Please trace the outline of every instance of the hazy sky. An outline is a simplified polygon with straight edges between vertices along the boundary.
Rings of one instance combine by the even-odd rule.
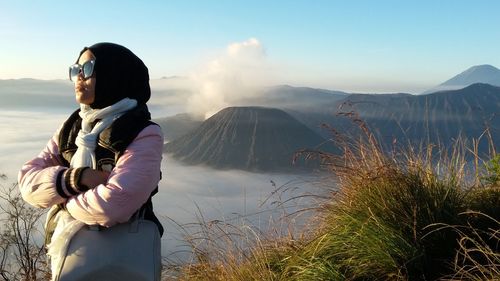
[[[500,1],[493,0],[469,1],[459,0],[381,1],[338,1],[332,0],[276,1],[239,1],[233,0],[201,1],[96,1],[50,1],[0,0],[0,79],[21,78],[55,79],[66,78],[68,65],[73,63],[82,47],[101,41],[109,41],[125,45],[141,57],[149,67],[151,78],[188,75],[201,66],[230,51],[231,44],[245,44],[253,42],[259,51],[262,62],[255,67],[255,72],[261,72],[259,67],[265,68],[265,73],[272,73],[272,82],[352,91],[396,91],[413,92],[427,89],[474,65],[491,64],[500,68]]]

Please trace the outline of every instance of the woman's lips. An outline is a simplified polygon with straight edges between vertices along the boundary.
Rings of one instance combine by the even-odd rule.
[[[82,91],[86,90],[86,87],[82,85],[79,84],[75,86],[75,91]]]

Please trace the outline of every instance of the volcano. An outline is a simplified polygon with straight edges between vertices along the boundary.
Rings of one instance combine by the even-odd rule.
[[[485,84],[489,84],[495,86],[500,86],[500,70],[492,65],[484,64],[486,65],[477,65],[470,68],[455,76],[435,87],[424,92],[424,94],[427,94],[440,91],[454,90],[461,89],[473,84],[480,83]]]
[[[326,142],[323,138],[287,113],[279,109],[260,107],[229,107],[220,111],[205,121],[197,128],[185,135],[165,145],[165,151],[185,163],[195,165],[202,164],[219,169],[238,169],[250,171],[269,172],[302,170],[317,167],[318,163],[299,161],[294,162],[294,153],[301,149],[316,149]]]

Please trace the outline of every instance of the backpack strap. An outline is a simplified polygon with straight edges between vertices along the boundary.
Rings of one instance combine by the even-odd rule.
[[[71,114],[69,118],[65,121],[59,133],[58,139],[58,143],[59,151],[61,155],[61,159],[63,162],[64,166],[69,167],[71,159],[78,148],[75,143],[76,138],[81,128],[82,119],[79,115],[80,109],[78,109]]]
[[[115,163],[120,158],[126,149],[143,129],[150,125],[158,125],[150,120],[150,114],[146,105],[139,105],[138,107],[128,112],[113,122],[111,126],[103,131],[100,135],[98,141],[100,145],[109,149],[115,153]],[[160,236],[162,236],[164,229],[159,220],[153,212],[153,208],[152,197],[159,191],[157,186],[152,192],[147,201],[136,211],[144,214],[144,219],[152,221],[156,224],[160,233]]]

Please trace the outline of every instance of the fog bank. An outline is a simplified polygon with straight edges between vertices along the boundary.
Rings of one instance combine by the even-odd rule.
[[[159,192],[153,199],[156,213],[164,225],[165,234],[162,240],[162,255],[174,258],[187,258],[187,253],[178,251],[186,249],[182,233],[190,223],[217,220],[237,224],[244,223],[266,230],[271,220],[309,204],[307,197],[285,202],[289,198],[307,193],[320,194],[325,192],[317,182],[318,178],[314,176],[309,177],[303,176],[272,174],[258,174],[233,170],[220,171],[204,167],[182,165],[165,154],[162,166],[163,177],[159,186]],[[73,109],[68,109],[67,113],[60,111],[59,112],[26,110],[5,110],[0,112],[0,130],[4,133],[0,141],[0,174],[6,174],[9,178],[1,184],[9,184],[17,181],[17,174],[23,163],[39,154],[49,140]],[[191,227],[188,231],[196,231]]]

